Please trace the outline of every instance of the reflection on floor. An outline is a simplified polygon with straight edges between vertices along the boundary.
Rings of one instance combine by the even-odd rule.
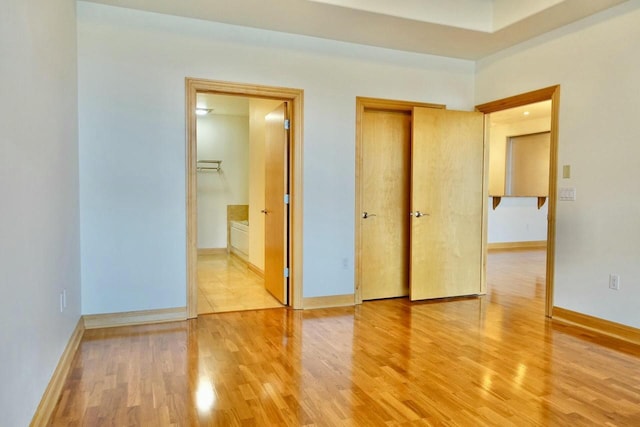
[[[282,307],[280,303],[264,289],[264,280],[248,268],[246,264],[237,257],[224,253],[209,255],[198,255],[198,314]]]
[[[532,315],[536,315],[545,311],[545,303],[546,249],[522,249],[518,250],[498,249],[489,251],[487,261],[487,297],[493,302],[500,303],[500,299],[510,303],[517,303],[521,310],[527,310]]]
[[[488,257],[488,296],[412,303],[406,298],[370,301],[358,306],[310,310],[271,309],[205,315],[189,321],[85,331],[56,408],[50,426],[142,425],[147,426],[406,426],[413,425],[486,426],[640,426],[640,347],[544,318],[544,250],[491,252]]]

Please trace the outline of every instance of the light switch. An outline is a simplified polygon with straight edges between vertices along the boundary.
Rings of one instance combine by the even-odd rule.
[[[569,165],[563,165],[562,174],[563,179],[567,179],[571,177],[571,166]]]
[[[575,187],[564,187],[559,189],[559,200],[564,201],[575,201],[576,199],[576,191]]]

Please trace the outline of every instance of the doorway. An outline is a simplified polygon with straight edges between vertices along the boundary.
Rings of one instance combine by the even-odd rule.
[[[502,99],[476,106],[476,110],[485,113],[485,139],[490,139],[490,124],[489,119],[491,114],[539,103],[550,101],[548,177],[546,232],[545,275],[544,289],[545,293],[545,315],[551,318],[553,306],[553,286],[555,254],[555,220],[557,193],[557,167],[559,109],[560,85],[546,88]],[[483,237],[484,247],[483,254],[484,274],[486,272],[488,237],[486,230]],[[485,196],[484,220],[485,230],[487,229],[489,202],[489,192]],[[485,163],[485,170],[490,171],[488,154]],[[492,205],[498,208],[500,202],[494,197]],[[542,198],[538,198],[538,206],[543,206]],[[489,181],[489,173],[485,172],[484,179]]]
[[[286,103],[276,100],[205,93],[198,93],[196,110],[197,120],[197,166],[198,314],[281,307],[287,304],[288,291],[282,279],[282,266],[286,264],[284,257],[288,216],[281,199],[288,190],[288,164],[285,160],[288,146],[288,136],[283,124],[286,116]],[[265,245],[274,252],[265,257]],[[277,132],[267,132],[272,126]],[[274,222],[275,216],[282,220]]]
[[[275,208],[265,205],[261,213],[267,217],[272,213],[282,220],[282,233],[276,237],[281,243],[274,249],[280,252],[277,261],[283,265],[272,268],[278,271],[277,284],[282,302],[294,308],[301,308],[302,292],[301,276],[302,220],[301,168],[302,161],[302,90],[241,84],[186,78],[187,141],[186,171],[187,181],[187,311],[190,318],[198,317],[198,191],[198,169],[211,164],[207,162],[198,163],[198,160],[220,161],[224,159],[202,159],[198,157],[196,112],[199,94],[221,95],[262,100],[266,99],[279,101],[284,107],[276,113],[283,129],[285,140],[281,160],[285,164],[278,166],[283,173],[275,178],[283,190],[278,199],[282,213],[275,213]],[[266,233],[264,246],[268,251],[275,246],[267,240],[270,233]],[[265,275],[269,273],[268,261],[265,261]],[[213,163],[213,168],[220,167],[220,163]],[[224,220],[225,224],[229,225],[229,221]],[[270,293],[277,293],[271,288]]]

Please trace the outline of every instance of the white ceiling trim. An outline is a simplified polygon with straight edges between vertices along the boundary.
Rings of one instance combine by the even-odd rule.
[[[486,32],[493,32],[493,12],[494,4],[493,0],[404,0],[400,1],[396,0],[307,0],[309,1],[369,12],[428,23],[444,25],[471,30]]]
[[[134,9],[282,32],[309,36],[412,52],[475,60],[481,58],[621,3],[629,0],[565,0],[492,33],[409,19],[305,0],[144,0],[87,0],[93,2]]]

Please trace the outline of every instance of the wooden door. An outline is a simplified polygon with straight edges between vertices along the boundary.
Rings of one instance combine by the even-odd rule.
[[[409,245],[409,194],[411,112],[365,109],[362,121],[362,158],[360,184],[362,212],[359,212],[361,224],[360,259],[360,282],[362,299],[366,300],[404,296],[409,294],[409,274],[408,267]]]
[[[482,247],[483,171],[483,134],[484,126],[482,113],[434,109],[415,107],[413,113],[411,200],[411,210],[413,214],[411,221],[410,292],[412,300],[479,294],[481,290]]]
[[[285,196],[288,192],[288,132],[285,128],[285,121],[287,117],[286,103],[283,103],[266,116],[265,133],[265,208],[263,212],[265,216],[265,263],[264,276],[265,288],[285,306],[288,302],[288,280],[285,276],[285,268],[287,268],[288,252],[288,206],[285,202]]]

